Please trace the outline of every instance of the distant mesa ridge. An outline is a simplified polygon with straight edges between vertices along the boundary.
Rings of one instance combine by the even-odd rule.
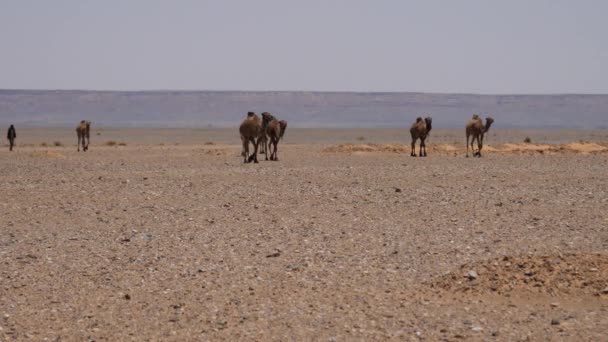
[[[408,127],[417,116],[431,115],[437,127],[462,127],[472,114],[491,115],[495,118],[497,128],[571,128],[602,129],[608,128],[608,95],[578,94],[532,95],[500,95],[364,92],[254,91],[175,91],[169,90],[147,91],[36,90],[0,90],[0,124],[16,124],[42,126],[61,126],[72,125],[84,118],[94,121],[99,126],[146,127],[225,127],[238,125],[247,111],[269,111],[286,120],[295,127]]]

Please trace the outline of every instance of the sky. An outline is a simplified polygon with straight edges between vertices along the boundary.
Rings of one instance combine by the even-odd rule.
[[[0,89],[174,90],[274,90],[509,94],[608,93],[608,0],[508,0],[411,1],[403,0],[292,0],[217,0],[97,0],[0,0]]]

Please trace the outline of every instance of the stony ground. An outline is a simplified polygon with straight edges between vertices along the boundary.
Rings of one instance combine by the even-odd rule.
[[[67,136],[61,146],[40,147],[40,139],[52,146],[53,138],[39,136],[10,154],[5,147],[0,153],[0,341],[65,340],[117,341],[122,340],[309,340],[341,341],[362,340],[548,340],[597,341],[605,339],[608,328],[608,153],[511,154],[487,152],[483,158],[465,158],[460,151],[415,159],[402,152],[379,151],[347,153],[333,148],[330,141],[308,145],[287,139],[279,149],[281,161],[243,165],[232,133],[177,142],[152,143],[153,137],[123,137],[126,146],[105,146],[105,131],[87,153],[78,153]],[[385,142],[384,135],[367,134],[364,141]],[[352,132],[351,143],[362,143],[358,132]],[[347,138],[336,138],[335,144],[349,142]]]

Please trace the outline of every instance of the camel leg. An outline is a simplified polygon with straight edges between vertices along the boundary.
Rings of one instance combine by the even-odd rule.
[[[474,144],[476,137],[477,136],[473,135],[471,140],[470,147],[471,145],[471,150],[473,157],[476,157],[477,155],[477,153],[474,148]]]
[[[260,154],[269,154],[266,151],[266,142],[267,140],[265,135],[263,135],[257,139],[261,140],[257,142],[259,143],[260,141],[262,144],[262,146],[260,146]],[[265,159],[268,160],[268,158]]]
[[[77,150],[79,153],[80,151],[81,137],[79,136],[78,135]]]
[[[242,142],[242,148],[243,150],[242,155],[244,158],[244,163],[248,163],[249,151],[249,140],[243,137],[241,138]]]
[[[413,138],[412,137],[411,148],[411,154],[409,154],[413,157],[416,157],[415,148],[415,144],[417,139]]]
[[[470,137],[468,133],[466,136],[466,156],[468,159],[469,155],[469,139]]]
[[[481,157],[481,152],[483,144],[483,135],[480,140],[478,137],[478,149],[477,156],[480,157]]]
[[[252,140],[254,144],[254,163],[258,163],[257,155],[258,153],[258,149],[260,141],[260,138],[256,138],[258,139],[252,139]]]
[[[265,160],[267,161],[269,160],[269,156],[268,155],[270,151],[270,145],[271,141],[268,139],[266,138],[265,137],[262,145],[265,151],[264,153],[265,155]],[[270,160],[272,160],[272,153],[270,156]]]
[[[425,138],[421,138],[420,149],[420,156],[422,157],[426,157],[427,155],[426,151]]]
[[[273,142],[274,148],[273,154],[274,156],[274,161],[278,161],[278,139],[279,141],[278,137],[274,139],[275,141]]]
[[[11,138],[9,141],[10,143],[9,151],[12,151],[13,149],[14,143],[14,139]]]

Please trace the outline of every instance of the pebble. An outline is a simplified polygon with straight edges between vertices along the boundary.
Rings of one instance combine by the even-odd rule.
[[[478,277],[478,273],[476,271],[472,270],[471,270],[467,273],[466,277],[470,280],[476,279]]]
[[[475,332],[479,332],[483,331],[483,328],[479,326],[474,326],[470,329]]]
[[[551,321],[551,325],[559,325],[560,323],[561,322],[557,319],[552,319]]]

